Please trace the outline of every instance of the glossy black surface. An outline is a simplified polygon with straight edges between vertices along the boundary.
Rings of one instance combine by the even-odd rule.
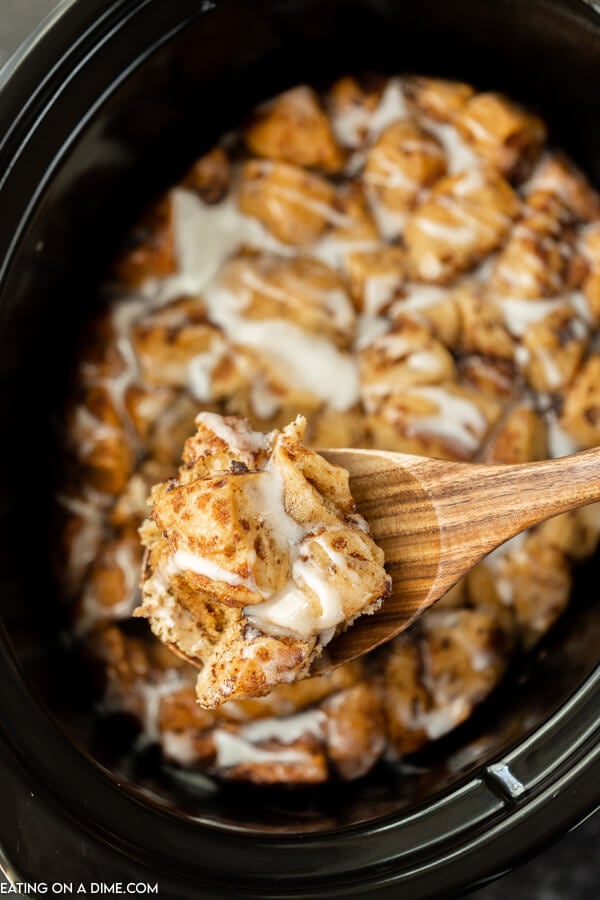
[[[93,685],[77,658],[60,638],[61,606],[51,574],[52,489],[59,460],[54,434],[80,329],[96,302],[96,286],[121,236],[142,204],[174,179],[222,130],[235,124],[248,105],[291,84],[364,68],[437,73],[504,90],[534,104],[550,122],[556,139],[600,182],[600,17],[582,2],[435,2],[296,0],[215,3],[81,0],[20,64],[2,95],[0,159],[0,424],[0,607],[5,630],[0,661],[0,840],[11,863],[28,879],[160,880],[162,896],[360,896],[377,886],[381,895],[444,896],[502,870],[576,822],[600,801],[598,730],[600,618],[595,562],[582,574],[573,609],[532,660],[526,661],[473,721],[414,762],[418,769],[408,774],[384,765],[359,783],[307,791],[263,791],[189,783],[159,765],[152,753],[125,765],[126,729],[100,723],[90,713]],[[511,798],[486,766],[505,758],[527,790]]]

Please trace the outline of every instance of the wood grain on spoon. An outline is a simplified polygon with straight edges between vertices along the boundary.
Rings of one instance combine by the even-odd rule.
[[[312,669],[321,672],[368,652],[403,631],[488,553],[522,530],[553,516],[600,499],[600,447],[562,458],[517,465],[486,465],[454,462],[382,451],[344,449],[319,451],[331,462],[350,471],[350,486],[359,510],[369,523],[374,538],[384,551],[388,570],[392,577],[392,593],[377,613],[359,618],[353,626],[330,642],[322,659]]]

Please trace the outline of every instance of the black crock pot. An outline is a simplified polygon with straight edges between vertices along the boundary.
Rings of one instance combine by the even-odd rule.
[[[363,69],[421,72],[465,79],[482,88],[498,88],[533,105],[549,120],[553,135],[600,185],[600,9],[584,0],[406,0],[176,0],[66,0],[48,25],[20,53],[0,82],[0,680],[0,860],[11,877],[25,882],[157,882],[161,898],[397,896],[417,898],[450,896],[506,870],[587,816],[600,803],[598,559],[577,574],[574,606],[534,654],[524,661],[470,722],[403,768],[385,764],[357,783],[296,792],[218,787],[203,779],[181,780],[150,753],[125,767],[120,756],[124,729],[103,726],[90,712],[90,684],[86,671],[61,636],[62,612],[51,569],[52,493],[60,458],[54,434],[79,333],[96,300],[98,282],[121,237],[142,204],[182,174],[188,164],[253,103],[299,81],[321,82],[336,74]]]

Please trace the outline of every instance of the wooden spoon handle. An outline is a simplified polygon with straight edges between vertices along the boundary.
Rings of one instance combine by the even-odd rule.
[[[452,463],[430,459],[423,465],[409,457],[401,460],[410,459],[409,468],[426,491],[431,488],[430,498],[436,511],[442,539],[439,577],[451,586],[461,574],[506,540],[529,527],[555,515],[600,500],[600,447],[569,456],[519,465],[491,465]]]
[[[346,467],[351,472],[351,489],[360,511],[367,519],[376,542],[382,547],[393,583],[391,596],[374,616],[363,616],[347,631],[336,637],[328,647],[321,668],[325,669],[361,655],[400,633],[434,603],[487,554],[516,534],[548,518],[600,499],[600,447],[568,457],[518,465],[488,465],[454,462],[376,450],[324,450],[329,462]]]

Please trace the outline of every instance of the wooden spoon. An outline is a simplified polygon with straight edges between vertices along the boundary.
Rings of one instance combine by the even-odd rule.
[[[491,465],[460,463],[384,451],[343,449],[319,451],[331,462],[350,471],[350,486],[359,510],[368,522],[374,539],[384,550],[387,568],[392,578],[392,594],[374,615],[360,617],[351,628],[334,639],[312,669],[316,672],[323,672],[368,652],[399,634],[440,598],[487,554],[521,531],[552,516],[600,500],[600,447],[562,458],[517,465]]]

